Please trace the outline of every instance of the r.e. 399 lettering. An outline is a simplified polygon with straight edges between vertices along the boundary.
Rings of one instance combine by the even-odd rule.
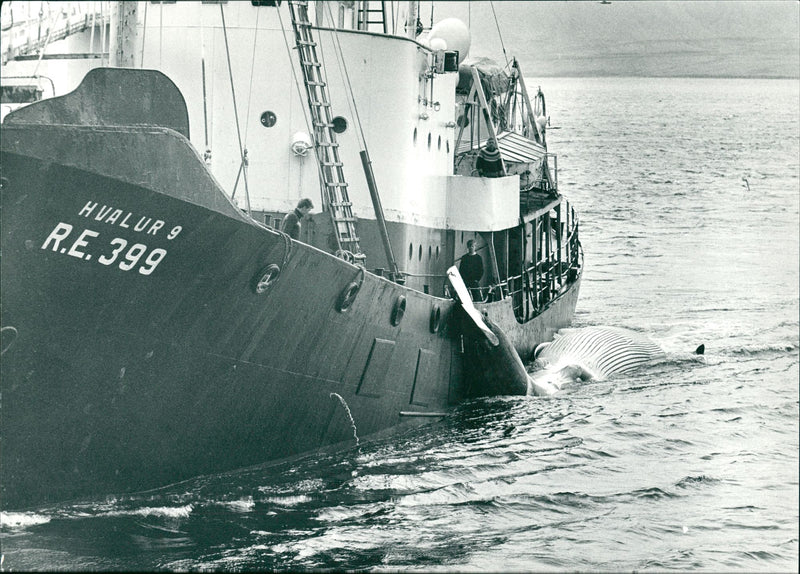
[[[40,248],[62,253],[84,260],[90,260],[93,256],[80,250],[88,246],[87,238],[98,237],[100,233],[87,229],[83,230],[69,248],[60,246],[62,241],[67,238],[73,230],[73,226],[67,223],[59,222],[44,242]],[[128,248],[128,241],[122,238],[113,238],[109,244],[112,250],[108,253],[100,255],[97,261],[103,265],[109,266],[118,261],[118,268],[124,271],[128,271],[134,268],[141,260],[147,251],[147,246],[140,243],[135,243]],[[154,248],[147,256],[137,271],[143,275],[150,275],[167,254],[166,250],[162,248]]]

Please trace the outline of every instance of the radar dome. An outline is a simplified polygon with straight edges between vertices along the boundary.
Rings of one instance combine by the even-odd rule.
[[[434,25],[428,38],[431,42],[436,38],[440,38],[446,42],[447,50],[452,51],[458,51],[459,55],[459,64],[466,58],[469,52],[471,41],[470,33],[466,25],[460,20],[456,18],[447,18]]]
[[[429,46],[432,50],[437,51],[443,51],[447,49],[447,44],[445,40],[441,38],[437,37],[430,40]]]

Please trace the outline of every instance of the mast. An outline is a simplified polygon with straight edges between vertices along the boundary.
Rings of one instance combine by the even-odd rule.
[[[417,2],[414,0],[410,0],[408,3],[408,15],[406,23],[406,33],[409,38],[413,40],[415,39],[417,35],[416,33],[418,14],[417,16]]]
[[[124,0],[113,3],[113,12],[111,17],[110,38],[110,46],[113,51],[110,66],[135,68],[135,50],[137,30],[137,8],[138,2],[134,1]]]

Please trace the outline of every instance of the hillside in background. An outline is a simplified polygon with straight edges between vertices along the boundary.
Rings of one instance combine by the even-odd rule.
[[[615,0],[610,4],[572,0],[557,2],[439,2],[434,5],[434,17],[436,21],[452,15],[471,25],[473,40],[472,55],[485,54],[502,62],[503,56],[495,21],[495,13],[506,49],[516,55],[529,75],[544,76],[621,76],[800,78],[800,3],[795,0],[767,1],[644,1]],[[429,26],[430,3],[420,7],[421,20]]]

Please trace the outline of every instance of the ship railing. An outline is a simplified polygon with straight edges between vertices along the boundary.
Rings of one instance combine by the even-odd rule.
[[[538,244],[535,260],[527,262],[523,273],[510,276],[506,279],[485,289],[484,301],[493,301],[508,297],[512,297],[512,305],[515,315],[520,322],[526,322],[537,315],[571,286],[577,279],[581,262],[578,218],[574,210],[565,199],[557,209],[561,210],[555,218],[547,215],[530,224],[535,233],[550,238]]]
[[[532,227],[527,229],[548,239],[538,242],[535,260],[527,262],[522,273],[511,275],[499,281],[495,281],[472,292],[475,302],[486,303],[498,301],[511,297],[514,314],[520,322],[525,322],[536,316],[567,290],[578,278],[581,262],[578,216],[565,197],[558,204],[555,218],[548,213],[525,224]],[[404,272],[404,277],[427,280],[422,289],[425,293],[441,291],[446,298],[453,295],[449,292],[445,275]],[[384,269],[375,269],[376,275],[384,275]]]

